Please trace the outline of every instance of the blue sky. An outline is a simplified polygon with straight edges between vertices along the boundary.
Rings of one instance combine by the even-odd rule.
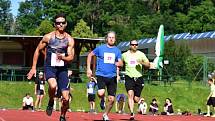
[[[11,0],[11,11],[13,15],[13,16],[17,16],[19,5],[20,1],[21,2],[26,0]]]

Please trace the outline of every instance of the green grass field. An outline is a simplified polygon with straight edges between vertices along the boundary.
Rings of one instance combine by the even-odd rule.
[[[171,86],[167,84],[165,87],[162,82],[160,85],[159,83],[155,84],[148,84],[146,83],[144,88],[142,92],[142,97],[144,97],[146,102],[147,102],[148,106],[152,99],[152,98],[156,98],[158,100],[159,110],[163,112],[163,107],[164,101],[167,97],[171,98],[173,103],[175,113],[176,111],[177,113],[177,109],[181,109],[181,111],[189,111],[193,113],[196,113],[199,107],[202,111],[206,112],[206,99],[209,93],[209,87],[196,82],[191,84],[191,87],[187,82],[181,81],[177,81],[171,84]],[[0,81],[0,108],[8,108],[17,109],[21,108],[22,103],[22,99],[26,92],[28,92],[32,95],[35,101],[34,88],[34,82],[30,82]],[[79,110],[83,110],[88,111],[89,109],[89,105],[87,101],[86,92],[86,81],[82,83],[71,83],[71,87],[75,88],[74,89],[72,93],[74,98],[73,99],[70,106],[73,111]],[[124,86],[124,84],[120,83],[118,85],[117,94],[120,93],[126,93]],[[45,97],[43,103],[42,108],[45,109],[48,99],[48,95],[45,95]],[[96,108],[100,111],[101,111],[99,105],[98,97],[96,97]],[[125,111],[129,113],[127,105]],[[112,110],[114,112],[115,110],[115,106]],[[47,89],[47,83],[46,85],[46,91]],[[137,110],[137,105],[135,107]]]

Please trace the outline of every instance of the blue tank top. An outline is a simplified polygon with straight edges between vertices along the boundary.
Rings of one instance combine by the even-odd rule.
[[[48,44],[46,48],[46,53],[45,66],[51,66],[51,59],[52,53],[65,53],[65,56],[67,56],[68,40],[68,38],[67,37],[60,39],[55,36],[50,39]],[[66,66],[66,65],[67,64],[63,65]]]

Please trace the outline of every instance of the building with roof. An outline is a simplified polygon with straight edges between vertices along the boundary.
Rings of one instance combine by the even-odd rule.
[[[13,75],[13,73],[18,73],[14,71],[19,71],[19,73],[26,75],[29,70],[29,67],[31,67],[33,58],[34,52],[38,44],[43,37],[44,36],[36,36],[16,35],[0,35],[0,79],[1,81],[3,77],[2,75],[6,73],[8,75]],[[75,51],[75,57],[73,61],[72,62],[71,67],[74,71],[73,70],[73,74],[77,75],[79,74],[80,58],[80,54],[81,50],[84,46],[93,50],[99,42],[104,41],[104,38],[96,38],[98,39],[92,38],[74,38],[75,43],[74,47]],[[40,54],[37,65],[37,67],[41,67],[41,69],[43,68],[44,56],[43,54]]]
[[[215,31],[208,31],[210,32],[198,33],[194,34],[188,33],[182,33],[173,35],[169,35],[165,36],[164,37],[165,42],[170,41],[168,40],[173,39],[176,43],[176,44],[181,42],[181,40],[185,40],[185,42],[187,42],[189,47],[191,48],[191,52],[194,54],[198,54],[208,56],[206,57],[214,58],[215,60]],[[139,49],[145,53],[148,57],[150,59],[154,59],[155,55],[155,47],[156,39],[158,38],[145,38],[138,40],[138,42],[139,45],[138,48]],[[129,41],[124,41],[126,42],[120,42],[117,46],[122,52],[127,51],[129,48]]]

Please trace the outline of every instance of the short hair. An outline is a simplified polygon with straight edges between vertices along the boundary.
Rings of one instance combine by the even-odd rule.
[[[153,101],[157,101],[154,97],[152,100],[153,103]]]
[[[138,41],[136,40],[130,40],[130,44],[131,46],[131,42],[134,41]]]
[[[213,79],[209,78],[208,81],[213,82]]]
[[[169,98],[165,98],[170,101],[171,104],[172,102],[170,98]]]
[[[56,19],[60,17],[65,18],[66,21],[66,15],[63,13],[59,13],[54,17],[54,21],[56,21]]]
[[[115,36],[116,39],[116,32],[114,31],[108,31],[105,37],[105,41],[107,41],[108,35],[108,34],[113,33]]]
[[[30,97],[30,93],[26,93],[26,97],[27,96],[29,95]]]

